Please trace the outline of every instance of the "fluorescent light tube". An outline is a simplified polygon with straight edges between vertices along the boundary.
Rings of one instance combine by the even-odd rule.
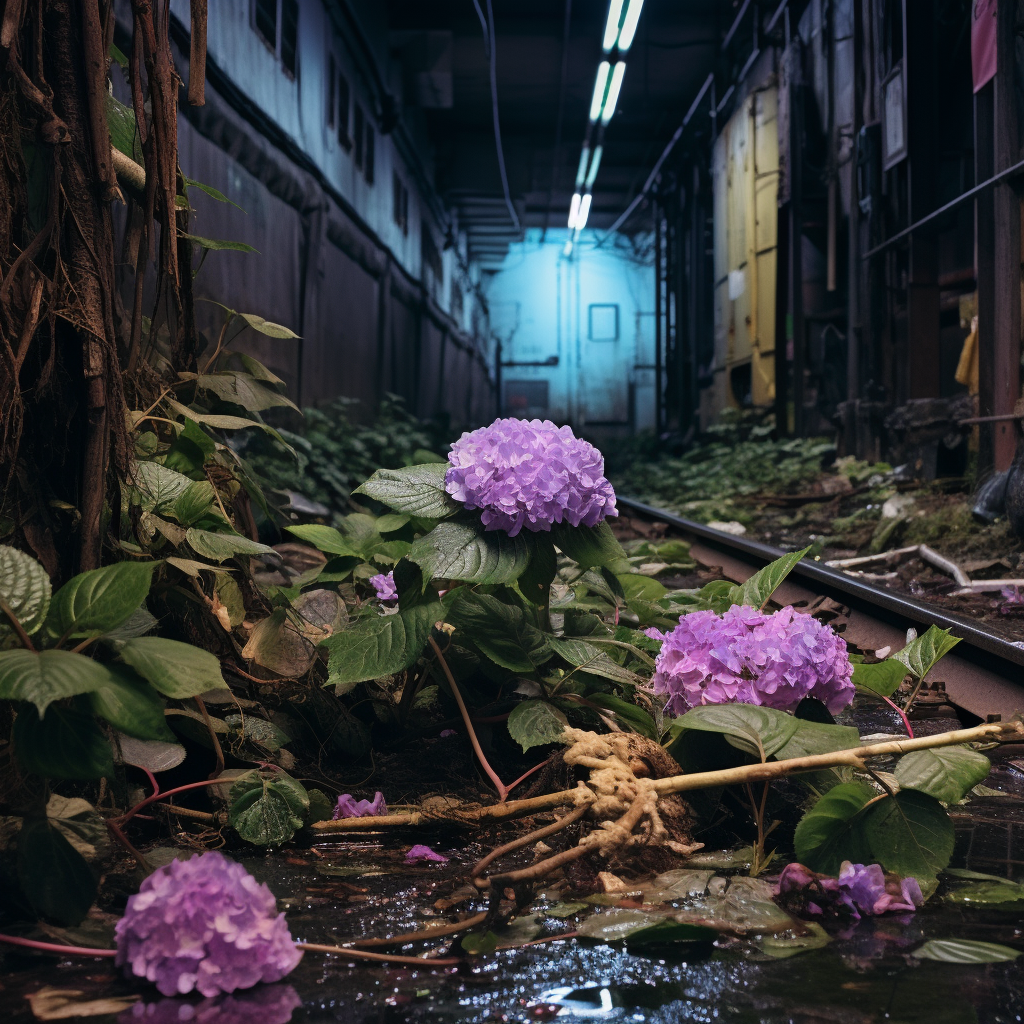
[[[619,35],[619,28],[623,4],[623,0],[610,0],[610,4],[602,43],[604,52],[609,52],[614,46]]]
[[[611,79],[601,114],[601,121],[606,126],[614,114],[626,67],[625,61],[617,61],[611,75]]]
[[[570,210],[568,220],[568,228],[573,229],[576,225],[576,221],[581,208],[581,195],[577,191],[572,197]]]
[[[600,164],[603,152],[603,146],[598,145],[595,149],[585,181],[585,187],[589,190],[593,184],[596,178]]]
[[[582,231],[586,225],[592,201],[592,195],[588,192],[582,198],[574,225],[576,231]]]
[[[590,122],[596,122],[601,114],[610,68],[608,60],[603,60],[598,67],[590,110]]]
[[[581,155],[576,178],[575,183],[577,190],[581,190],[587,173],[587,168],[590,157],[590,149],[588,145],[584,145]]]
[[[562,252],[563,256],[567,257],[571,256],[573,249],[573,241],[571,236],[566,242]]]
[[[628,50],[634,38],[644,0],[630,0],[618,40],[618,48],[621,53]]]

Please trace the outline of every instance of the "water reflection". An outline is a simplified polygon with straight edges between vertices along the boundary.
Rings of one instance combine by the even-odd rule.
[[[288,1024],[295,1009],[301,1005],[301,1000],[293,986],[282,984],[256,986],[249,990],[207,999],[197,1002],[184,997],[164,998],[156,1002],[138,1003],[120,1014],[117,1024]]]

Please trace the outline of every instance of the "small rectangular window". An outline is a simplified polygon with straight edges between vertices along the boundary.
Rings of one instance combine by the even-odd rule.
[[[409,195],[408,190],[397,173],[393,172],[393,218],[396,224],[401,228],[404,235],[408,235],[409,221]]]
[[[350,132],[350,89],[347,79],[339,72],[337,78],[337,118],[338,138],[341,145],[347,149],[352,147]]]
[[[590,304],[589,309],[589,340],[596,341],[617,341],[619,337],[619,306],[615,304]]]
[[[354,110],[354,122],[353,126],[354,148],[354,153],[353,158],[356,166],[361,170],[363,169],[364,157],[364,146],[365,120],[362,108],[356,103]]]
[[[375,176],[375,132],[372,126],[367,122],[365,126],[364,161],[364,175],[368,184],[373,185]]]
[[[337,76],[335,60],[332,54],[328,54],[328,67],[326,99],[326,123],[329,128],[335,128],[336,118]]]
[[[298,21],[299,15],[298,0],[281,0],[281,33],[280,56],[284,68],[294,77],[297,72],[297,51]]]
[[[256,30],[270,48],[276,53],[277,47],[277,12],[278,0],[254,0],[254,25]]]

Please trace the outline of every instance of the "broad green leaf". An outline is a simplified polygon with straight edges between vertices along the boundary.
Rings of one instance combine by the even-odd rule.
[[[214,251],[229,250],[252,253],[258,253],[257,249],[246,243],[235,241],[212,239],[202,236],[183,232],[179,232],[179,236],[201,246],[201,248]]]
[[[188,475],[201,473],[206,462],[216,452],[216,443],[193,418],[187,418],[163,459],[164,468]]]
[[[218,659],[211,653],[188,643],[157,637],[139,637],[126,642],[119,651],[120,658],[165,696],[178,699],[192,697],[208,691],[227,688],[222,675]]]
[[[920,880],[934,878],[951,861],[954,845],[954,828],[945,810],[935,798],[914,790],[902,790],[892,797],[888,797],[872,805],[864,816],[864,834],[872,853],[872,858],[887,870],[906,876],[914,876]],[[856,858],[846,857],[857,862]]]
[[[433,580],[455,580],[486,585],[511,583],[525,571],[529,560],[529,550],[525,540],[520,536],[512,538],[502,531],[485,532],[479,523],[468,523],[446,520],[438,524],[433,530],[417,539],[406,556],[421,567],[424,588]]]
[[[17,761],[24,772],[46,778],[89,780],[114,776],[111,745],[93,717],[72,707],[58,706],[50,709],[41,719],[34,709],[24,707],[14,721],[12,740]]]
[[[707,705],[691,709],[672,723],[672,730],[676,735],[690,729],[721,734],[734,746],[760,759],[764,759],[777,753],[791,738],[802,723],[790,715],[769,708],[746,704],[724,704],[720,705]]]
[[[310,544],[326,554],[342,556],[356,556],[358,553],[349,542],[338,530],[333,527],[313,524],[313,525],[290,526],[285,528],[300,540]]]
[[[554,545],[549,535],[538,533],[527,533],[526,538],[530,551],[530,557],[527,567],[517,581],[521,593],[535,605],[544,606],[548,604],[551,584],[557,572],[557,557]]]
[[[262,411],[276,407],[287,407],[298,410],[293,402],[280,392],[262,383],[246,372],[223,370],[199,375],[180,375],[195,380],[198,388],[212,393],[224,401],[251,411]]]
[[[871,691],[884,697],[889,697],[896,691],[908,672],[907,666],[893,656],[880,662],[871,664],[857,663],[853,665],[853,682],[859,688]]]
[[[141,462],[137,465],[133,485],[133,500],[140,505],[143,511],[160,511],[173,505],[174,501],[190,487],[194,481],[185,475],[155,462]]]
[[[587,673],[611,680],[629,686],[635,686],[642,682],[641,678],[634,672],[614,661],[605,651],[584,639],[545,635],[545,639],[552,650],[572,665]]]
[[[544,634],[528,621],[524,610],[518,606],[506,604],[493,595],[479,594],[462,587],[447,616],[447,621],[456,627],[456,641],[471,645],[496,664],[513,672],[529,673],[550,658],[552,653]]]
[[[460,946],[470,956],[482,956],[492,954],[498,948],[498,937],[491,931],[467,934],[461,941]]]
[[[335,803],[322,790],[315,788],[309,788],[307,792],[309,799],[309,808],[307,814],[307,821],[311,823],[330,820],[333,814]]]
[[[352,493],[365,495],[391,508],[396,512],[436,519],[444,519],[458,511],[459,505],[445,491],[445,479],[448,467],[446,463],[432,463],[395,469],[380,469]]]
[[[934,939],[926,942],[911,954],[915,957],[945,962],[975,964],[1005,962],[1015,960],[1021,955],[1021,951],[1001,944],[972,940]]]
[[[657,580],[649,576],[635,573],[624,573],[617,576],[618,581],[621,585],[626,602],[629,604],[636,600],[652,602],[662,599],[668,593],[667,589]]]
[[[805,719],[796,719],[797,727],[793,734],[782,746],[777,749],[774,756],[778,760],[783,760],[856,748],[862,745],[858,729],[854,727],[822,723]]]
[[[255,769],[238,777],[229,791],[229,822],[242,838],[257,845],[279,845],[289,840],[304,823],[309,812],[309,797],[303,786],[283,771],[266,769]]]
[[[141,164],[143,160],[141,149],[137,152],[136,147],[137,128],[135,114],[133,108],[119,101],[110,94],[106,94],[106,113],[111,145],[119,151]]]
[[[97,895],[97,881],[86,861],[58,829],[52,826],[46,818],[30,818],[24,820],[17,842],[17,868],[20,884],[34,911],[43,917],[67,926],[79,924],[86,916]]]
[[[796,932],[764,935],[756,943],[763,953],[778,959],[786,958],[823,947],[832,941],[830,936],[819,923],[803,921],[803,933]]]
[[[754,607],[760,609],[766,605],[774,592],[797,564],[809,552],[810,546],[798,551],[787,554],[772,562],[756,573],[740,586],[735,603]]]
[[[925,633],[909,643],[901,650],[891,656],[902,662],[916,679],[923,679],[935,664],[939,660],[959,643],[961,639],[951,635],[949,630],[941,630],[932,624]]]
[[[198,189],[217,201],[235,206],[236,208],[245,212],[239,205],[231,200],[216,188],[207,184],[192,179],[185,176],[184,180],[187,187],[193,187]]]
[[[214,503],[215,499],[215,491],[213,486],[209,481],[194,481],[173,503],[172,512],[177,521],[185,526],[190,526],[208,512]]]
[[[111,676],[107,668],[82,654],[56,650],[43,651],[39,653],[19,649],[0,652],[0,699],[23,701],[35,704],[41,717],[53,701],[97,690],[109,683]]]
[[[43,566],[30,556],[10,546],[0,546],[0,598],[18,620],[25,632],[30,635],[38,631],[46,617],[51,597],[51,586],[49,578]],[[6,614],[0,611],[0,638],[8,635],[13,628]]]
[[[271,547],[251,540],[236,533],[220,533],[190,527],[186,533],[186,540],[190,547],[199,555],[219,563],[236,556],[257,556],[274,552]]]
[[[593,693],[586,696],[589,703],[612,713],[624,724],[632,730],[653,740],[658,740],[658,732],[654,720],[648,712],[634,704],[609,694]]]
[[[251,419],[235,416],[204,413],[183,405],[168,397],[163,400],[173,412],[185,418],[215,429],[231,430],[257,428],[269,433],[274,436],[278,436],[278,432],[266,424]]]
[[[529,700],[517,705],[510,714],[507,723],[509,732],[513,740],[520,744],[524,752],[533,747],[559,742],[568,723],[564,714],[545,701],[537,700]]]
[[[973,787],[986,778],[992,765],[986,756],[966,746],[952,746],[911,752],[900,759],[895,768],[894,773],[902,789],[919,791],[948,804],[956,803],[964,799]]]
[[[876,794],[867,783],[856,781],[838,785],[826,792],[802,818],[795,831],[794,846],[797,860],[813,870],[824,874],[837,875],[844,859],[856,863],[871,863],[875,860],[861,821],[861,813],[866,805]]]
[[[356,683],[395,674],[411,666],[422,653],[434,624],[443,618],[443,608],[438,602],[412,606],[394,613],[361,620],[324,640],[322,645],[329,649],[328,677],[326,685],[343,687],[338,692],[345,693]]]
[[[111,680],[108,684],[88,694],[93,713],[107,721],[121,732],[138,739],[174,742],[174,737],[167,725],[164,713],[164,703],[157,691],[143,678],[121,666],[109,666]]]
[[[604,567],[615,573],[629,573],[631,568],[625,553],[606,521],[594,527],[579,526],[573,527],[567,523],[556,524],[552,527],[551,534],[553,541],[562,552],[579,565],[581,569]]]
[[[382,534],[397,532],[407,525],[411,520],[411,516],[404,514],[386,514],[377,519],[376,524],[378,532]]]
[[[1013,882],[1007,879],[1000,879],[993,876],[987,876],[989,880],[961,886],[946,894],[944,900],[951,903],[958,903],[970,906],[993,907],[1012,905],[1012,909],[1018,910],[1024,902],[1024,884]]]
[[[80,798],[68,798],[52,793],[46,805],[46,816],[52,827],[56,828],[82,856],[90,864],[103,861],[111,853],[112,845],[105,819],[88,801]]]
[[[543,912],[548,916],[562,919],[574,916],[580,912],[590,908],[589,904],[582,902],[558,902]]]
[[[284,380],[276,375],[257,359],[244,353],[237,353],[245,369],[245,371],[258,380],[271,384],[280,385],[285,384]],[[272,325],[276,327],[280,325]]]
[[[112,630],[107,631],[104,635],[104,639],[108,641],[124,641],[151,633],[159,623],[156,617],[143,605],[138,608],[122,625]]]
[[[48,631],[53,637],[78,636],[98,636],[123,624],[141,605],[149,593],[155,562],[120,562],[103,568],[84,572],[73,578],[53,596],[46,621]]]
[[[285,326],[269,321],[255,314],[241,313],[237,314],[253,329],[267,336],[278,339],[299,339],[298,335]]]
[[[720,934],[717,930],[703,925],[666,919],[631,932],[624,939],[629,948],[654,947],[685,942],[696,942],[711,943],[718,939]]]
[[[740,587],[725,580],[715,580],[708,583],[696,593],[697,603],[695,607],[686,610],[707,609],[721,615],[734,605],[742,603],[742,592]]]

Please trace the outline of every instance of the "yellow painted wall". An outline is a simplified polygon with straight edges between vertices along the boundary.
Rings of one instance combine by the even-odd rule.
[[[766,406],[774,400],[775,297],[777,244],[779,159],[777,127],[777,87],[773,85],[752,92],[734,113],[715,142],[712,163],[714,187],[715,357],[715,383],[710,401],[703,408],[716,413],[726,406],[736,406],[741,396],[733,395],[729,383],[731,369],[749,362],[751,366],[753,404]]]

